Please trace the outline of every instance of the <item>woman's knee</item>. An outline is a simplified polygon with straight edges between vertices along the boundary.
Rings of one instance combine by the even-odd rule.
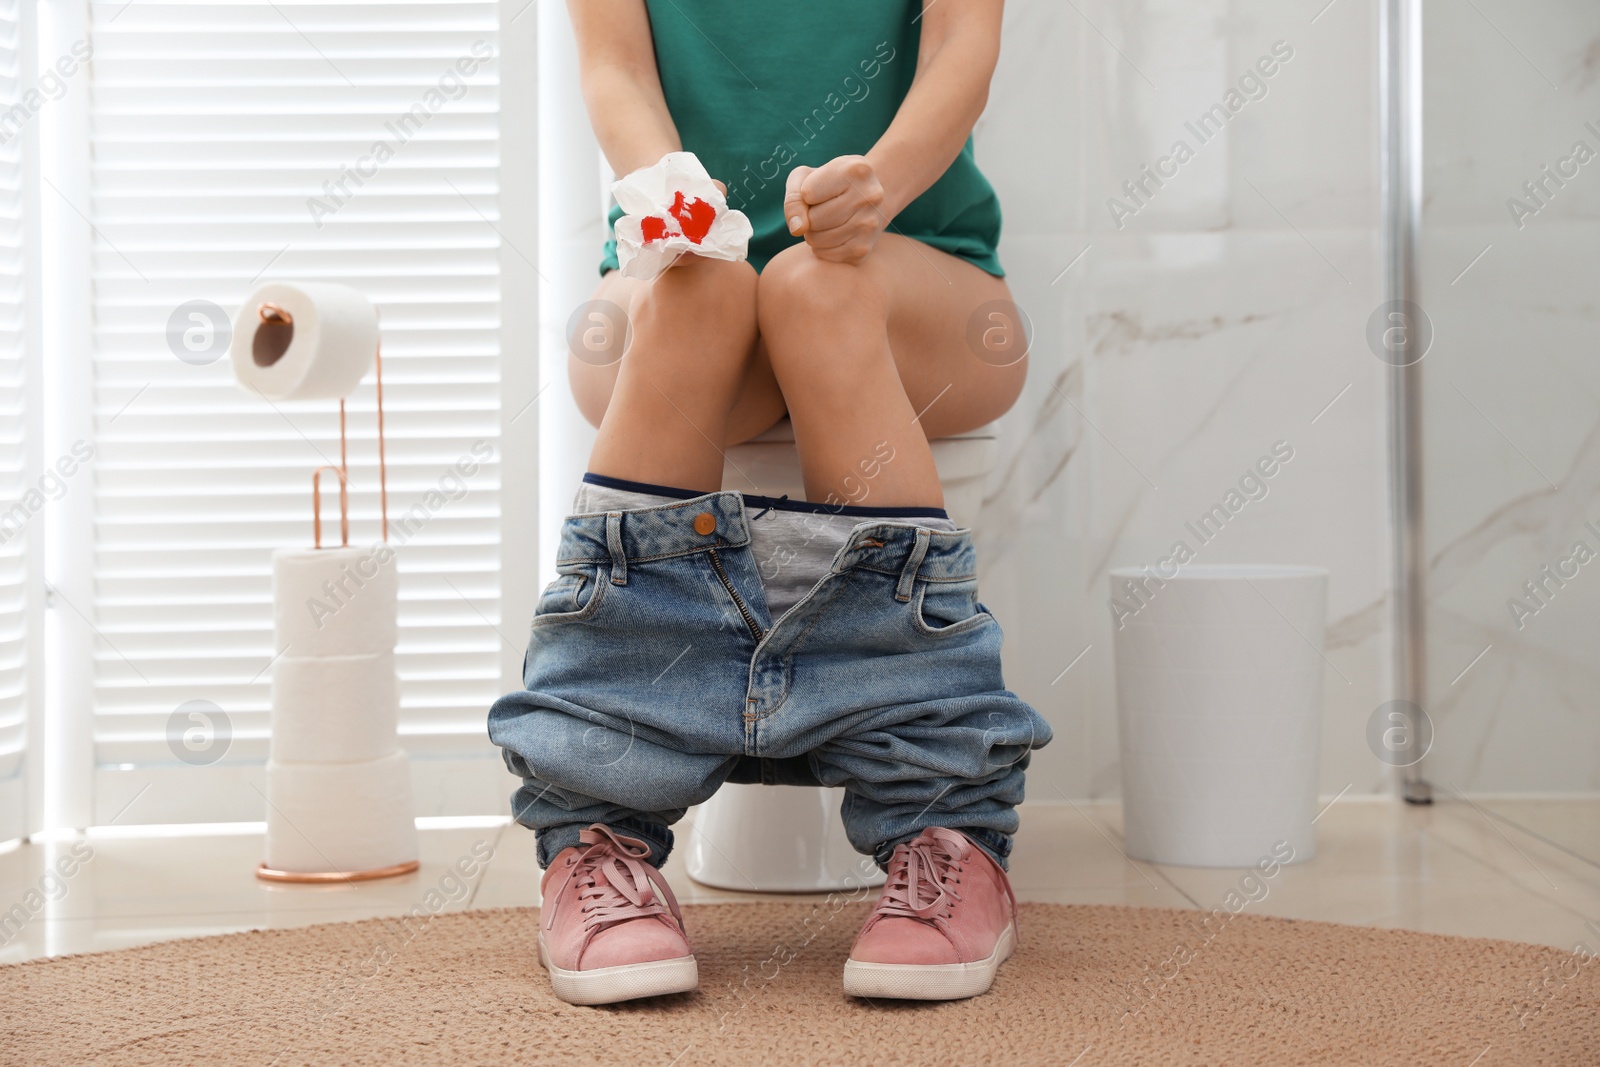
[[[608,408],[623,367],[649,367],[670,377],[691,376],[704,383],[708,377],[735,382],[747,375],[756,350],[756,273],[747,262],[732,263],[690,256],[648,283],[622,277],[614,272],[606,276],[592,298],[572,318],[568,325],[569,379],[576,404],[588,423],[598,427]]]
[[[636,337],[690,338],[712,336],[727,338],[748,335],[744,348],[753,344],[756,328],[757,274],[748,262],[730,262],[689,255],[638,291],[628,315]]]
[[[758,308],[762,333],[768,337],[769,347],[783,350],[782,333],[799,329],[812,333],[825,329],[854,328],[863,322],[887,322],[888,312],[888,292],[869,259],[858,266],[820,260],[805,243],[785,249],[772,259],[761,274],[758,290]],[[772,346],[773,334],[779,335],[779,344]]]

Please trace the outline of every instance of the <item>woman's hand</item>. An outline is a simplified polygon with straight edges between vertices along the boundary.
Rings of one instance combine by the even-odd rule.
[[[865,155],[840,156],[817,168],[797,166],[787,178],[784,212],[791,234],[803,236],[818,259],[857,265],[870,253],[889,219],[881,209],[886,194],[873,163]]]

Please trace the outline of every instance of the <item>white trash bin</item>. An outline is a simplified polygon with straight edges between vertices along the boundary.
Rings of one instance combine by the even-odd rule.
[[[1321,698],[1327,571],[1318,567],[1277,565],[1188,565],[1174,577],[1160,580],[1132,567],[1113,570],[1109,578],[1120,625],[1114,639],[1125,843],[1129,856],[1153,863],[1207,867],[1252,867],[1287,842],[1296,863],[1314,856]]]

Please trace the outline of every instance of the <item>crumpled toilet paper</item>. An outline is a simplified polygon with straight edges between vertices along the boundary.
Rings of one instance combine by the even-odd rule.
[[[753,228],[746,214],[730,207],[697,157],[691,152],[675,152],[666,154],[657,164],[633,172],[612,184],[612,193],[625,213],[614,225],[619,265],[623,276],[650,280],[671,266],[683,252],[729,261],[745,260]]]

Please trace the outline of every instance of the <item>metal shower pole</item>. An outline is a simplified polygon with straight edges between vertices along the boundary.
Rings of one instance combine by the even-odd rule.
[[[1390,361],[1387,393],[1390,476],[1391,561],[1394,572],[1395,696],[1407,702],[1407,745],[1421,743],[1426,692],[1425,595],[1426,554],[1423,533],[1421,406],[1421,352],[1411,348],[1427,339],[1409,318],[1417,303],[1416,255],[1419,241],[1422,204],[1422,0],[1380,0],[1380,79],[1386,305],[1402,309],[1408,320],[1397,356]],[[1432,803],[1432,789],[1424,775],[1421,751],[1398,771],[1400,794],[1408,803]]]

